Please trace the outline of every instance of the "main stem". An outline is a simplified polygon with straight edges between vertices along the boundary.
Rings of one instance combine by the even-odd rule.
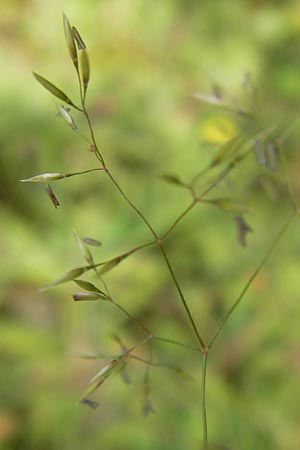
[[[116,188],[127,203],[137,214],[146,225],[153,236],[162,254],[164,260],[172,278],[193,330],[200,345],[203,358],[202,378],[201,399],[202,417],[203,439],[203,444],[202,449],[207,450],[207,428],[206,405],[206,378],[207,358],[208,350],[199,332],[190,310],[183,293],[173,269],[165,250],[163,240],[184,216],[194,207],[198,200],[194,200],[190,206],[182,215],[179,220],[175,222],[174,226],[166,233],[162,239],[160,239],[150,223],[143,214],[128,197],[115,179],[106,165],[103,157],[97,146],[92,126],[89,115],[85,107],[84,100],[82,100],[83,112],[87,121],[96,156],[104,170]],[[119,304],[117,308],[123,309]],[[148,331],[145,327],[143,330]]]
[[[202,450],[207,450],[208,441],[207,436],[207,423],[206,402],[206,381],[207,365],[208,349],[207,349],[202,352],[203,357],[202,364],[202,378],[201,401],[202,417],[203,439]]]

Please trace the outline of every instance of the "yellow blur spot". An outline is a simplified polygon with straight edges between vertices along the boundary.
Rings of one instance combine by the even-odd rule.
[[[201,130],[201,137],[206,141],[212,143],[220,144],[225,142],[234,137],[237,133],[237,128],[235,122],[230,118],[223,116],[213,116],[208,118],[202,123]]]
[[[294,3],[296,4],[290,5],[287,7],[285,12],[286,24],[290,29],[291,30],[295,32],[299,32],[300,28],[300,9],[299,4]]]

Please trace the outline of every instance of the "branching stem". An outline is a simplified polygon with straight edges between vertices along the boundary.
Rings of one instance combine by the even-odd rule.
[[[152,226],[143,214],[128,197],[114,177],[108,168],[101,153],[98,148],[93,129],[89,115],[84,104],[83,99],[82,101],[83,112],[86,118],[88,125],[94,149],[95,153],[103,168],[112,182],[123,198],[127,203],[138,215],[148,228],[151,233],[155,239],[157,244],[161,250],[162,254],[180,298],[188,317],[193,329],[200,344],[203,349],[205,346],[204,342],[200,335],[193,318],[183,293],[180,287],[169,260],[165,252],[162,241],[158,236]]]

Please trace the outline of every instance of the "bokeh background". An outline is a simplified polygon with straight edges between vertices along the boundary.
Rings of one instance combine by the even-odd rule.
[[[92,73],[88,101],[97,137],[109,166],[131,199],[139,206],[161,235],[190,202],[189,192],[160,180],[161,173],[177,173],[186,181],[207,166],[223,143],[239,133],[255,133],[277,124],[276,137],[284,154],[289,182],[297,200],[299,191],[299,172],[300,36],[300,7],[298,1],[223,0],[215,1],[78,0],[66,1],[1,0],[0,29],[1,84],[0,157],[0,246],[1,250],[0,331],[0,450],[75,450],[84,449],[135,450],[200,449],[201,437],[200,395],[201,366],[195,353],[163,343],[154,345],[154,360],[177,365],[192,374],[196,381],[185,381],[171,371],[153,367],[150,372],[150,394],[156,414],[142,417],[144,367],[132,362],[127,369],[132,383],[126,386],[120,376],[110,380],[92,397],[101,404],[95,411],[76,403],[91,377],[105,364],[105,360],[82,360],[80,353],[117,354],[120,349],[111,336],[117,333],[128,346],[142,338],[139,329],[109,304],[93,302],[73,303],[71,296],[77,289],[71,283],[39,293],[38,288],[68,270],[84,264],[71,231],[100,240],[103,245],[94,251],[95,261],[107,260],[151,239],[147,229],[100,172],[55,182],[52,186],[62,206],[55,210],[41,184],[21,184],[17,180],[45,172],[69,172],[94,168],[97,163],[84,142],[58,117],[54,99],[32,78],[31,69],[41,74],[78,99],[76,79],[63,37],[62,10],[79,29],[88,46]],[[295,219],[218,341],[209,362],[207,394],[210,449],[298,450],[299,444],[300,403],[299,284],[299,224]],[[166,248],[203,336],[207,341],[255,268],[290,213],[291,202],[280,157],[275,171],[258,165],[252,152],[209,197],[227,196],[248,208],[246,219],[253,231],[248,238],[248,247],[242,249],[237,240],[233,214],[205,204],[194,209],[168,238]],[[126,308],[160,335],[195,345],[194,337],[169,276],[157,250],[151,247],[133,255],[105,277],[115,297]],[[247,108],[255,118],[255,126],[241,115],[196,99],[194,93],[216,93],[217,86],[234,109]],[[199,181],[199,191],[210,183],[218,171]],[[84,121],[75,113],[76,123],[85,134]],[[141,350],[146,359],[150,353],[147,346]]]

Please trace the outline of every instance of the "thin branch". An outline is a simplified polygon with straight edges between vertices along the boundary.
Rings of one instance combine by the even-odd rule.
[[[199,333],[181,289],[179,285],[171,265],[163,248],[162,241],[159,239],[157,234],[151,225],[143,214],[131,201],[127,196],[121,187],[115,179],[106,165],[103,157],[98,148],[93,129],[88,112],[83,103],[84,114],[87,120],[96,156],[101,163],[108,176],[121,195],[130,207],[136,212],[155,238],[157,244],[160,248],[162,252],[163,256],[175,285],[185,310],[187,314],[193,329],[202,348],[206,346],[205,345]]]
[[[195,334],[199,342],[202,349],[205,348],[205,344],[199,333],[196,325],[189,308],[177,279],[169,260],[164,248],[162,241],[159,246],[166,264],[168,268],[175,285],[182,302],[182,303],[187,314]]]
[[[194,208],[197,203],[213,189],[232,171],[235,166],[232,162],[221,172],[210,186],[202,192],[199,196],[194,196],[193,194],[193,200],[190,204],[177,218],[164,234],[161,239],[161,240],[165,240],[166,238],[189,212]]]
[[[293,213],[286,222],[270,246],[261,262],[252,274],[239,295],[235,301],[226,314],[221,324],[218,328],[216,332],[209,345],[209,349],[213,346],[215,341],[222,330],[225,326],[235,310],[238,306],[244,297],[252,283],[256,277],[268,260],[271,254],[278,243],[291,223],[295,215],[294,211]]]
[[[151,358],[148,360],[146,360],[142,358],[135,355],[130,354],[130,358],[138,361],[142,363],[152,367],[165,368],[175,371],[181,369],[171,364],[161,363],[156,363],[152,362],[152,358]],[[192,379],[192,376],[191,377]]]
[[[142,330],[150,336],[152,337],[153,335],[149,329],[145,326],[144,326],[142,322],[137,319],[136,317],[131,314],[124,308],[114,300],[110,297],[110,302],[120,310],[124,314],[131,320],[137,324]]]
[[[200,352],[201,350],[201,349],[189,346],[189,345],[183,343],[170,339],[154,335],[153,340],[160,341],[175,345],[179,346],[192,351],[196,352]]]
[[[173,230],[178,224],[193,208],[197,203],[197,200],[193,200],[190,204],[178,217],[164,234],[161,238],[162,241],[166,239],[166,238]]]
[[[146,243],[129,250],[122,254],[108,260],[98,263],[88,266],[86,267],[91,268],[96,268],[104,265],[110,262],[119,258],[120,261],[137,252],[140,250],[150,246],[156,245],[156,241],[152,241],[147,243]]]

